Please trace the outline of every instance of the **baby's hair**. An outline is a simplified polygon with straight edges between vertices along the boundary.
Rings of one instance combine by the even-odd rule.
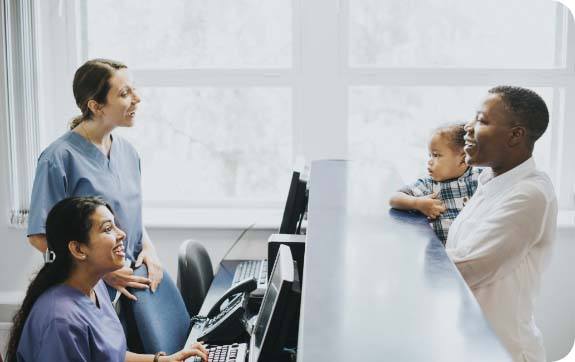
[[[455,123],[453,124],[449,124],[443,125],[435,129],[433,133],[434,135],[438,135],[445,138],[448,142],[449,146],[456,152],[462,151],[465,145],[464,137],[466,132],[465,129],[465,123]]]

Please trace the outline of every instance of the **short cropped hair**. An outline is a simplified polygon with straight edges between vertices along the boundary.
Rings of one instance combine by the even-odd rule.
[[[446,124],[438,127],[434,130],[433,135],[438,135],[442,137],[447,141],[449,146],[453,151],[457,152],[462,151],[465,145],[464,137],[466,132],[465,129],[465,123],[454,123],[452,124]]]
[[[507,111],[514,115],[520,126],[524,127],[527,131],[529,142],[529,146],[532,148],[535,142],[543,135],[547,128],[549,121],[549,112],[544,100],[535,92],[529,89],[515,86],[498,86],[489,90],[488,93],[495,94],[500,96]]]

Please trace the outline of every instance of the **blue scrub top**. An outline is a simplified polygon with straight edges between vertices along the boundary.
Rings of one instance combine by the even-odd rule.
[[[113,136],[109,159],[93,144],[75,132],[68,131],[45,149],[39,157],[33,186],[28,224],[28,235],[45,234],[45,223],[48,212],[59,201],[70,196],[100,196],[109,203],[115,214],[115,223],[126,233],[125,248],[126,258],[133,262],[142,249],[142,208],[140,159],[138,153],[130,143],[119,137]]]
[[[98,301],[99,307],[91,301],[89,297],[73,287],[63,284],[50,288],[37,299],[25,323],[17,351],[17,362],[50,361],[104,361],[117,362],[124,361],[127,348],[124,333],[120,322],[107,295],[105,284],[100,280],[94,288]]]

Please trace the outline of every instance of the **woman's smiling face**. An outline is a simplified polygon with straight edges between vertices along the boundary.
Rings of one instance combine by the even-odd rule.
[[[141,100],[133,85],[128,71],[125,67],[116,71],[109,81],[110,89],[106,97],[106,104],[102,105],[100,109],[106,122],[111,124],[116,127],[129,127],[133,126],[138,104]]]
[[[94,212],[91,217],[92,226],[89,235],[89,242],[86,248],[86,257],[85,261],[95,270],[104,274],[119,269],[123,267],[125,258],[123,241],[126,235],[123,231],[116,226],[114,222],[114,216],[110,210],[104,206],[99,206]]]

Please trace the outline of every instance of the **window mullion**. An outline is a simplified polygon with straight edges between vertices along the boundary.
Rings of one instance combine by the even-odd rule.
[[[301,44],[300,61],[295,63],[302,65],[297,71],[297,78],[294,89],[294,114],[295,122],[300,124],[305,131],[297,134],[303,141],[305,158],[309,161],[320,158],[341,158],[347,155],[347,91],[339,61],[341,54],[339,34],[340,20],[340,6],[339,1],[327,0],[301,1],[300,5],[301,13]],[[321,14],[322,26],[318,26],[317,19],[317,14]]]

